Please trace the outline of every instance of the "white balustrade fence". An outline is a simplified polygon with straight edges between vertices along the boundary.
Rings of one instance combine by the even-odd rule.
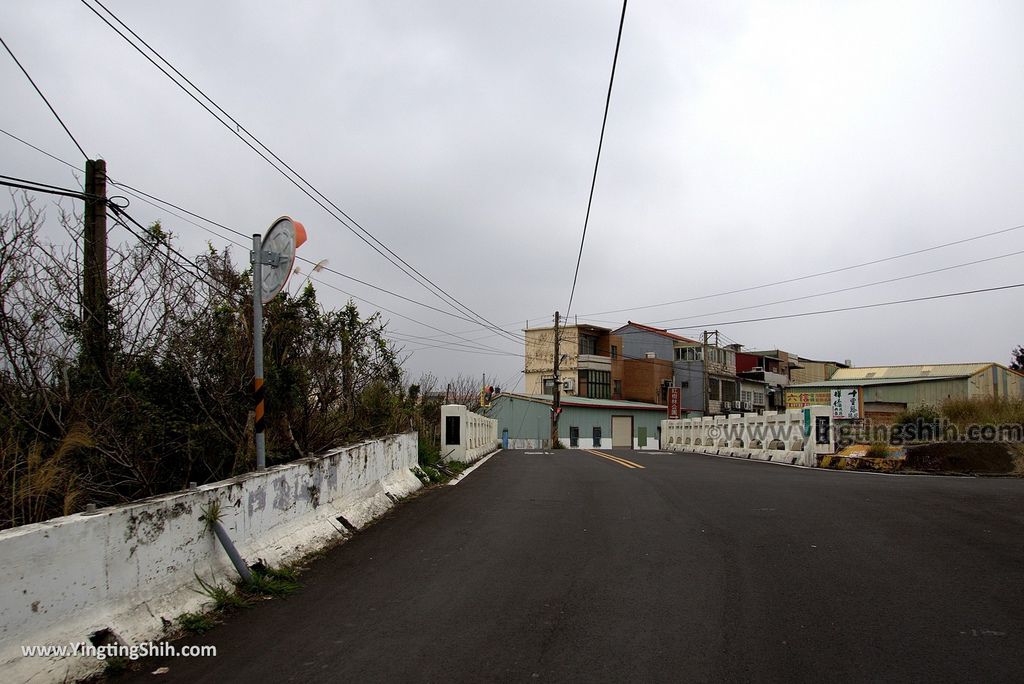
[[[443,405],[441,412],[441,454],[444,459],[470,463],[495,450],[499,445],[497,431],[498,421],[470,411],[463,405]]]
[[[662,447],[668,450],[733,456],[811,466],[817,465],[817,455],[835,453],[835,439],[830,406],[815,406],[807,408],[760,415],[753,413],[662,421]]]

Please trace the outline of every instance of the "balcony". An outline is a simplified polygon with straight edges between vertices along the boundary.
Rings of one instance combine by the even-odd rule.
[[[605,370],[610,370],[611,364],[611,360],[610,356],[606,356],[591,354],[580,354],[578,357],[578,369]]]

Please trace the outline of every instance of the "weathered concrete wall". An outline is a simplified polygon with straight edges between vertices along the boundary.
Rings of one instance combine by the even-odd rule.
[[[497,432],[498,421],[470,411],[463,405],[443,405],[441,412],[441,454],[444,459],[469,463],[473,462],[497,449],[500,445]],[[457,434],[449,431],[449,417],[458,419]]]
[[[776,413],[733,415],[662,421],[662,446],[669,450],[735,456],[809,466],[817,465],[818,455],[835,453],[835,436],[831,421],[831,406],[816,406],[798,410],[781,411]],[[828,423],[824,441],[820,441],[817,432],[817,420],[828,417]]]
[[[159,638],[168,624],[183,612],[201,609],[209,599],[198,592],[197,576],[224,584],[236,576],[227,555],[200,519],[211,502],[220,502],[223,525],[248,564],[260,559],[271,565],[293,559],[345,536],[384,512],[399,499],[422,486],[411,470],[417,465],[417,434],[407,433],[345,448],[202,487],[84,514],[78,514],[0,532],[0,681],[70,681],[97,668],[96,659],[80,658],[57,660],[21,657],[21,646],[59,644],[87,641],[95,632],[110,628],[126,645]]]

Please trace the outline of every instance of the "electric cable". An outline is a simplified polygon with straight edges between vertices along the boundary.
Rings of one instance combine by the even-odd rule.
[[[11,49],[4,40],[0,36],[0,42],[11,57],[28,80],[72,141],[78,149],[84,158],[88,159],[88,156],[68,127],[28,72],[15,55]]]
[[[515,341],[514,337],[465,305],[408,263],[341,209],[222,108],[159,53],[98,0],[93,1],[123,27],[206,100],[231,121],[232,127],[189,90],[85,0],[80,0],[83,4],[209,113],[213,117],[268,163],[284,177],[362,241],[412,279],[457,311],[480,321],[480,326],[491,328]],[[303,183],[297,181],[241,135],[241,130]],[[343,220],[325,205],[324,200],[348,221]]]
[[[766,321],[787,319],[874,308],[964,296],[1012,289],[1024,287],[1024,283],[1019,283],[972,290],[955,292],[907,299],[815,311],[731,321],[726,321],[707,323],[699,327],[704,328]],[[665,330],[679,329],[670,327]]]
[[[569,301],[565,312],[566,318],[570,315],[582,257],[596,183],[602,147],[610,105],[610,101],[621,40],[627,4],[628,0],[623,0],[622,8],[618,30],[615,49],[607,93],[599,140],[585,218]]]

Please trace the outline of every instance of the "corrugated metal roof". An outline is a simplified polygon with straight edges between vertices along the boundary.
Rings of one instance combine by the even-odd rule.
[[[933,376],[913,378],[885,378],[838,380],[834,378],[830,380],[789,385],[786,389],[793,390],[815,389],[845,388],[879,386],[890,385],[899,385],[944,380],[957,380],[969,376],[958,375],[954,376]]]
[[[847,381],[875,379],[899,379],[908,378],[925,379],[935,377],[971,377],[995,364],[989,362],[984,363],[913,365],[852,368],[843,368],[837,369],[830,379]]]
[[[617,408],[625,410],[654,410],[667,411],[667,406],[649,403],[619,400],[602,399],[579,397],[571,395],[562,395],[560,401],[562,406],[575,406],[591,408]],[[536,402],[550,405],[552,401],[552,395],[538,395],[503,393],[496,397],[495,401],[505,397]]]

